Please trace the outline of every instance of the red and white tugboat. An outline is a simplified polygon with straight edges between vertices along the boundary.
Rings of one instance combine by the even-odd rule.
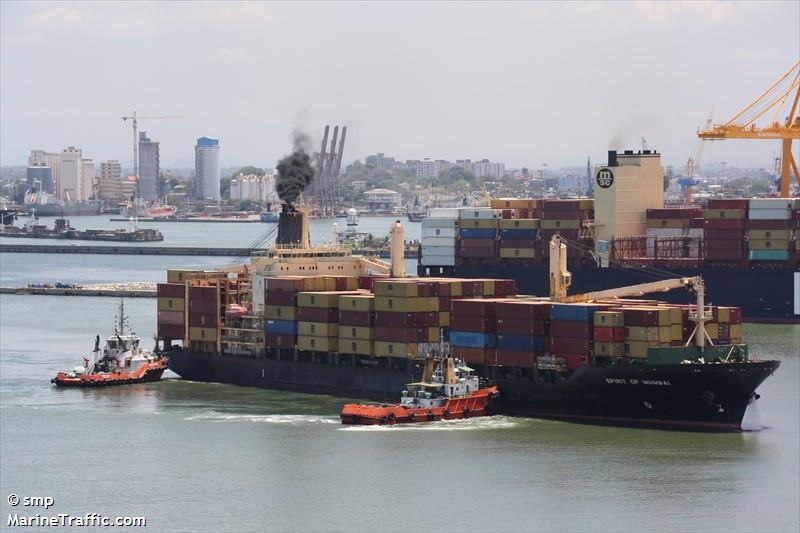
[[[119,385],[158,381],[167,367],[168,359],[141,348],[140,339],[130,328],[127,318],[124,313],[124,304],[120,302],[119,315],[114,334],[107,338],[105,347],[100,358],[99,335],[96,337],[93,361],[84,357],[84,367],[79,366],[68,372],[60,372],[50,381],[59,387],[93,387]]]
[[[402,391],[400,404],[348,404],[344,406],[340,415],[343,424],[365,425],[387,425],[458,419],[490,415],[495,400],[499,395],[497,387],[484,385],[478,376],[473,375],[473,370],[460,361],[448,357],[435,366],[435,359],[428,359],[422,381],[408,384],[406,390]]]

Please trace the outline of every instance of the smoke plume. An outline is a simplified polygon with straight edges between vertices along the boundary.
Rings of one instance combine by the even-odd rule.
[[[311,183],[314,178],[315,171],[311,163],[311,145],[309,137],[305,134],[297,131],[293,133],[293,148],[291,153],[278,162],[277,167],[278,175],[276,183],[276,191],[280,199],[289,206],[293,205],[306,187]]]

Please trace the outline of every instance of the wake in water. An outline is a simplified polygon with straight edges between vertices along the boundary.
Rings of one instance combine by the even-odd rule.
[[[448,420],[407,424],[362,426],[363,425],[352,425],[342,426],[339,430],[348,431],[372,432],[389,431],[454,431],[489,430],[506,429],[515,427],[519,425],[519,421],[511,417],[499,416],[491,416],[489,417],[480,417],[468,419]]]
[[[229,422],[244,422],[299,425],[312,424],[335,424],[339,423],[338,417],[314,415],[280,414],[265,415],[249,414],[231,414],[212,412],[187,417],[183,420],[192,421]]]
[[[758,401],[756,400],[749,404],[745,412],[741,425],[742,431],[760,431],[766,428],[761,421],[760,411],[758,407]]]

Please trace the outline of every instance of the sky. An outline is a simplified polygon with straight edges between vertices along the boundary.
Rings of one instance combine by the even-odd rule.
[[[400,159],[492,159],[513,167],[566,166],[605,161],[608,148],[641,149],[641,138],[663,154],[664,163],[681,168],[698,147],[696,132],[713,109],[714,122],[727,120],[756,97],[800,58],[800,2],[517,2],[509,3],[319,2],[315,3],[205,2],[0,2],[0,165],[24,165],[31,148],[55,151],[74,145],[96,161],[119,159],[126,167],[132,163],[132,130],[120,117],[137,111],[140,116],[178,115],[180,119],[140,121],[140,128],[161,143],[161,167],[193,167],[196,137],[219,138],[221,167],[250,164],[271,167],[290,149],[292,132],[300,129],[319,141],[325,124],[348,125],[345,163],[379,151]],[[706,145],[702,162],[767,168],[779,148],[776,141],[730,140]]]

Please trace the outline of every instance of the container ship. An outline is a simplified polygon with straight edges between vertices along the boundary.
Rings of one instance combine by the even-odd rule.
[[[608,152],[608,164],[596,170],[594,199],[492,199],[489,208],[432,209],[422,224],[422,237],[418,270],[419,276],[496,277],[516,279],[520,293],[547,294],[549,284],[548,241],[555,233],[570,242],[569,267],[574,275],[574,291],[587,292],[634,284],[650,279],[702,276],[714,304],[741,307],[747,321],[800,323],[800,250],[796,242],[800,229],[800,198],[712,198],[703,205],[665,206],[660,154],[649,150]],[[688,294],[675,292],[659,296],[673,303],[688,303]]]
[[[549,297],[520,295],[515,279],[442,277],[410,278],[403,272],[403,229],[399,221],[392,226],[392,262],[357,256],[335,246],[309,247],[308,220],[303,210],[286,207],[280,216],[276,246],[252,257],[250,263],[216,271],[168,270],[166,283],[158,284],[158,348],[167,353],[171,370],[186,379],[391,402],[407,383],[418,381],[428,361],[452,357],[465,361],[479,378],[493,382],[499,388],[498,413],[601,424],[717,431],[738,431],[748,404],[757,398],[756,389],[779,365],[779,361],[762,361],[750,356],[741,336],[742,312],[738,307],[706,305],[703,278],[681,277],[586,294],[568,294],[572,278],[568,270],[569,242],[555,233],[549,241]],[[674,289],[691,289],[697,298],[682,306],[653,300],[631,300],[630,296]]]

